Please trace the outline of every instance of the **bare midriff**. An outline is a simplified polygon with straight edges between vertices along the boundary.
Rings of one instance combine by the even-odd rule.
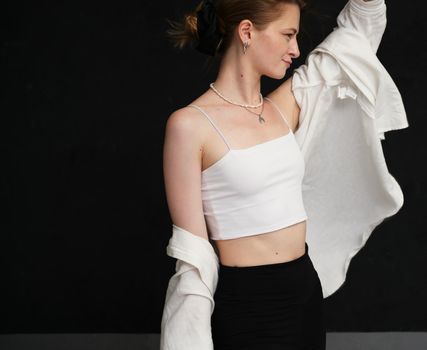
[[[222,265],[240,267],[261,265],[279,263],[293,260],[305,254],[306,220],[293,225],[274,231],[257,235],[250,236],[226,240],[218,240],[214,241],[219,253],[219,258]]]

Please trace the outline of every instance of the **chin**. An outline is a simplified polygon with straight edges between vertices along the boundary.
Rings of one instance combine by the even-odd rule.
[[[270,78],[279,80],[284,78],[286,74],[287,70],[282,70],[279,72],[270,72],[267,74],[266,75]]]

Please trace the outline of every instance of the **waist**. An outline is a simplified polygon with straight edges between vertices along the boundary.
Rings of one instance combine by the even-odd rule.
[[[281,263],[293,260],[303,255],[305,251],[306,227],[306,221],[302,221],[293,225],[271,232],[234,239],[222,240],[216,240],[214,241],[219,253],[220,264],[224,266],[237,267],[252,266]]]

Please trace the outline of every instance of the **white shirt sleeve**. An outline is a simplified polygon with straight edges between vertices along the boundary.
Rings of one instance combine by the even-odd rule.
[[[173,225],[173,234],[166,249],[168,255],[176,259],[175,274],[170,278],[166,294],[161,323],[160,350],[214,350],[211,329],[211,316],[215,307],[214,296],[218,279],[219,260],[210,242],[180,227]]]
[[[359,0],[350,0],[341,11],[337,18],[338,28],[350,28],[355,30],[364,35],[370,42],[373,51],[376,53],[377,51],[386,27],[387,20],[386,15],[386,6],[384,0],[373,0],[369,1]]]
[[[161,350],[213,350],[213,345],[211,333],[210,320],[213,307],[210,297],[210,292],[201,279],[197,268],[182,260],[176,260],[176,272],[169,281],[165,302],[162,318],[161,331]]]
[[[389,173],[381,143],[385,132],[408,127],[403,101],[396,85],[375,54],[385,28],[385,5],[383,0],[364,1],[360,0],[350,0],[337,18],[339,25],[308,56],[305,63],[294,71],[292,82],[292,90],[301,109],[299,126],[294,135],[303,153],[306,166],[303,182],[303,199],[307,214],[307,242],[310,248],[310,256],[321,281],[324,299],[335,292],[344,284],[350,262],[365,244],[375,228],[386,219],[397,213],[404,203],[403,193],[396,179]]]

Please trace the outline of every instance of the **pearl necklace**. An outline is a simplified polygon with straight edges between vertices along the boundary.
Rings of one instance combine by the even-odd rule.
[[[237,103],[229,99],[224,96],[214,87],[214,83],[211,83],[209,86],[216,94],[226,101],[232,104],[237,105],[243,107],[250,112],[258,116],[258,119],[259,123],[265,123],[265,119],[261,116],[264,108],[264,104],[263,97],[261,93],[259,93],[261,102],[257,105],[253,105],[243,104]],[[259,114],[249,110],[248,108],[257,108],[259,107],[262,106],[261,114],[260,112]]]

